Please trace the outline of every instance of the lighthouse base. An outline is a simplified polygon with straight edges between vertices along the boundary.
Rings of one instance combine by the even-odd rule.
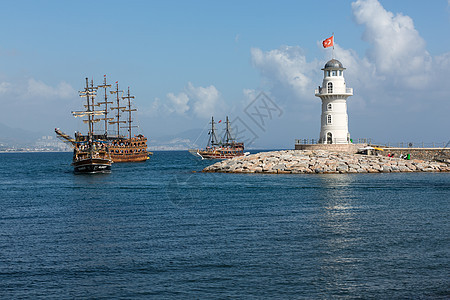
[[[295,150],[320,150],[335,151],[351,153],[357,153],[359,148],[363,148],[367,146],[367,144],[295,144]]]

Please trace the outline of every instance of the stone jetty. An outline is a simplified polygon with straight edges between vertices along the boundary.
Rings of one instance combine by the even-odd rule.
[[[205,168],[203,172],[249,173],[292,174],[305,174],[320,173],[324,174],[343,173],[379,173],[402,172],[450,172],[450,164],[440,162],[419,160],[417,159],[408,160],[383,156],[354,154],[345,152],[335,152],[323,150],[284,150],[280,151],[263,152],[251,155],[221,161]]]

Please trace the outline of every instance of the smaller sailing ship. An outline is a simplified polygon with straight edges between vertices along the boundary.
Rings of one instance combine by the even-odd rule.
[[[190,149],[189,152],[194,155],[201,157],[203,159],[227,159],[246,155],[250,153],[246,152],[244,154],[244,143],[236,142],[232,134],[229,120],[227,115],[226,120],[226,127],[224,136],[222,140],[218,139],[215,132],[215,124],[214,119],[212,116],[211,124],[211,128],[209,132],[209,136],[208,143],[205,149],[200,150]]]
[[[83,135],[77,132],[75,135],[75,139],[65,134],[56,127],[55,131],[58,137],[65,141],[70,143],[74,147],[72,164],[75,173],[110,173],[112,161],[107,142],[96,138],[93,132],[94,123],[97,122],[96,116],[101,116],[105,114],[105,110],[95,110],[94,97],[95,99],[97,87],[93,87],[93,83],[89,86],[88,78],[86,78],[86,86],[84,90],[80,92],[80,97],[86,97],[87,103],[85,106],[86,110],[82,111],[75,111],[71,113],[76,117],[87,117],[83,122],[88,124],[88,135]]]

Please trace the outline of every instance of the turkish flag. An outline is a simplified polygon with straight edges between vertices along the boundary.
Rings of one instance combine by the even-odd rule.
[[[324,40],[323,43],[323,47],[325,48],[329,47],[334,46],[334,36],[331,36],[331,37]]]

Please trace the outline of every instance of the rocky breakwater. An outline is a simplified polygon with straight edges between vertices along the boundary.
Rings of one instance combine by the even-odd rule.
[[[203,172],[249,173],[291,174],[312,173],[323,173],[327,174],[338,173],[378,173],[401,172],[450,172],[450,164],[429,161],[417,160],[418,159],[407,160],[382,156],[375,156],[345,153],[343,152],[332,152],[324,150],[285,150],[281,151],[263,152],[247,156],[230,159],[218,162],[205,168]]]

